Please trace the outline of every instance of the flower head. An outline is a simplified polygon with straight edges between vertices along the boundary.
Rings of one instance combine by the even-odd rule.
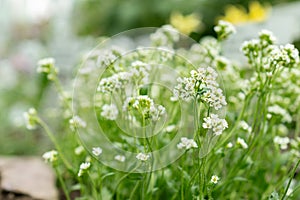
[[[118,116],[119,111],[118,110],[117,106],[114,104],[109,104],[111,105],[106,104],[102,106],[102,109],[101,116],[109,120],[116,120]]]
[[[281,150],[286,150],[288,147],[289,142],[290,144],[290,139],[287,137],[285,137],[275,136],[273,142],[274,140],[274,143],[279,145]]]
[[[173,26],[181,32],[181,33],[186,34],[188,35],[194,31],[197,31],[201,26],[201,22],[196,14],[193,13],[185,16],[177,12],[171,14],[170,22],[172,26]]]
[[[92,153],[96,156],[98,156],[102,154],[102,149],[99,147],[93,147],[92,149]]]
[[[58,153],[56,150],[52,150],[47,152],[46,152],[41,156],[44,158],[45,162],[50,163],[55,163],[53,162],[57,161]]]
[[[236,30],[234,26],[230,23],[226,21],[222,20],[220,20],[216,26],[215,25],[214,30],[217,34],[219,39],[225,40],[226,39],[230,36],[229,35],[236,33]]]
[[[196,142],[192,139],[189,139],[185,137],[182,137],[181,140],[181,142],[177,144],[177,148],[179,149],[183,149],[188,150],[192,148],[198,148],[198,146]]]
[[[74,151],[75,154],[77,155],[81,155],[84,151],[84,147],[80,145],[81,146],[76,147]]]
[[[248,147],[248,145],[245,141],[245,140],[239,137],[238,136],[236,143],[237,144],[241,146],[242,148],[247,149]]]
[[[123,107],[123,111],[135,110],[139,112],[143,117],[152,119],[154,121],[161,119],[159,118],[165,114],[165,107],[164,107],[161,105],[155,105],[153,99],[146,95],[139,95],[141,96],[133,97],[128,97],[125,101]]]
[[[189,101],[194,98],[200,98],[210,106],[217,110],[223,106],[227,104],[224,96],[222,91],[219,87],[219,85],[216,80],[218,75],[214,69],[210,67],[205,68],[199,68],[196,70],[192,70],[189,77],[182,77],[184,78],[179,77],[177,80],[178,84],[174,88],[173,93],[174,99],[181,99],[185,101]]]
[[[23,115],[25,119],[27,129],[32,130],[36,128],[37,124],[37,113],[35,109],[34,108],[30,108],[28,111],[23,114]]]
[[[47,78],[50,80],[55,80],[53,79],[57,76],[58,70],[55,66],[55,62],[54,58],[45,58],[43,59],[42,59],[38,61],[38,65],[37,72],[42,73],[43,73],[47,74]]]
[[[211,182],[214,184],[217,184],[220,179],[217,175],[213,175],[211,178]]]
[[[88,169],[89,169],[91,164],[89,163],[91,162],[83,162],[85,163],[81,163],[80,168],[78,173],[78,177],[80,177],[85,173],[86,173]]]
[[[86,122],[79,117],[79,116],[76,115],[74,116],[69,120],[69,124],[72,131],[76,130],[76,128],[85,128],[87,126]]]
[[[225,119],[220,119],[217,114],[212,114],[208,117],[204,118],[204,123],[202,124],[203,128],[208,129],[212,129],[213,133],[216,135],[221,135],[223,131],[227,128],[228,128],[228,125]]]
[[[150,157],[150,155],[148,154],[142,153],[138,153],[136,157],[138,160],[143,161],[147,161]]]
[[[117,155],[113,158],[116,160],[120,162],[125,162],[126,158],[125,156],[121,155]]]

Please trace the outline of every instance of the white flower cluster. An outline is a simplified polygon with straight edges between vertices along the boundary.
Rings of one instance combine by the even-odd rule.
[[[57,76],[58,70],[55,66],[55,62],[54,58],[45,58],[38,61],[38,63],[37,72],[39,73],[43,73],[47,74],[47,78],[50,80],[55,80],[53,79]]]
[[[177,80],[178,84],[173,90],[173,94],[176,99],[182,99],[188,101],[194,98],[199,97],[204,101],[208,103],[210,107],[212,107],[217,110],[223,106],[227,104],[224,96],[222,91],[219,87],[218,83],[216,82],[217,76],[216,72],[213,68],[209,67],[207,68],[199,68],[190,72],[190,77],[186,77],[182,78],[180,76]]]
[[[289,142],[290,144],[290,139],[287,137],[285,137],[275,136],[273,140],[275,144],[278,144],[279,145],[281,150],[286,150],[288,147]]]
[[[26,126],[27,129],[32,130],[36,128],[37,124],[37,113],[35,109],[33,108],[31,108],[27,111],[29,112],[24,112],[23,117],[24,115]]]
[[[294,45],[290,44],[283,45],[277,46],[279,45],[275,45],[276,39],[271,32],[266,30],[262,30],[259,34],[259,39],[253,39],[249,41],[245,41],[242,46],[242,51],[248,58],[249,63],[257,62],[261,59],[257,59],[260,55],[263,63],[262,67],[268,71],[268,76],[272,76],[271,72],[273,67],[281,67],[279,66],[288,67],[293,67],[299,63],[299,52]],[[257,69],[260,70],[260,68]]]
[[[90,167],[91,163],[89,162],[83,162],[85,163],[81,163],[80,168],[78,173],[78,177],[81,177],[84,173],[88,172],[87,171]]]
[[[116,160],[120,162],[125,162],[126,158],[125,156],[121,155],[117,155],[113,158]]]
[[[236,33],[236,30],[234,26],[230,23],[226,21],[220,20],[216,26],[215,25],[214,30],[217,34],[219,39],[223,39],[221,40],[227,39],[229,35]]]
[[[185,137],[182,137],[181,140],[181,142],[177,144],[177,148],[179,149],[183,149],[188,150],[192,148],[198,148],[198,146],[196,142],[192,139],[189,139]]]
[[[271,31],[267,30],[261,30],[258,35],[259,35],[260,43],[261,41],[262,46],[265,46],[263,47],[270,45],[275,44],[277,39],[276,38]]]
[[[104,93],[111,93],[117,90],[125,88],[126,85],[132,81],[136,81],[134,85],[140,86],[148,82],[149,74],[150,69],[151,71],[151,66],[141,61],[136,61],[132,63],[131,62],[130,70],[127,72],[120,72],[113,75],[109,77],[101,79],[101,80],[98,86],[97,91]]]
[[[101,79],[101,80],[97,89],[97,91],[104,93],[111,93],[115,91],[116,90],[124,88],[124,87],[129,81],[131,77],[130,78],[130,73],[126,72],[119,72],[109,77]]]
[[[138,153],[136,157],[136,159],[140,160],[141,161],[147,161],[150,157],[150,155],[148,154],[142,153]]]
[[[269,106],[268,108],[268,112],[274,114],[283,116],[282,117],[283,122],[288,122],[288,123],[292,122],[292,118],[288,111],[285,109],[276,104],[272,106]]]
[[[112,46],[111,49],[99,52],[97,55],[97,64],[100,66],[108,66],[115,62],[118,58],[119,57],[120,57],[124,54],[124,50],[117,46]]]
[[[283,45],[278,46],[280,47],[275,46],[271,52],[271,62],[275,63],[273,64],[278,64],[285,67],[292,67],[298,64],[299,62],[299,52],[297,48],[295,48],[295,46],[291,44],[290,44]]]
[[[170,25],[165,25],[160,28],[154,33],[150,35],[150,38],[154,46],[161,46],[168,47],[172,47],[173,44],[179,41],[180,37],[180,34],[177,29],[176,29]]]
[[[44,158],[45,162],[50,163],[55,163],[53,162],[57,161],[58,153],[56,150],[52,150],[47,152],[46,152],[41,156]]]
[[[245,140],[239,137],[238,136],[236,143],[236,144],[241,146],[243,149],[247,149],[248,147],[248,145],[245,141]]]
[[[241,128],[249,133],[253,132],[252,131],[251,125],[250,127],[249,124],[245,121],[240,121],[239,125]]]
[[[102,106],[102,109],[101,116],[105,118],[105,119],[112,120],[116,120],[118,116],[119,112],[117,106],[114,104],[109,104],[111,105],[106,104]]]
[[[93,155],[98,156],[102,154],[102,149],[99,147],[93,147],[92,150]]]
[[[85,151],[84,147],[80,145],[81,146],[76,147],[74,150],[75,155],[80,155]]]
[[[165,113],[165,107],[164,107],[161,105],[155,106],[154,102],[149,96],[145,95],[139,95],[141,96],[133,97],[128,97],[125,101],[123,107],[123,111],[129,111],[130,109],[134,109],[138,111],[140,114],[146,118],[150,118],[155,121],[159,120],[161,116],[163,116]]]
[[[72,131],[76,130],[76,128],[85,128],[87,126],[86,122],[79,117],[79,116],[76,115],[74,116],[69,120],[69,124]]]
[[[217,114],[212,114],[208,117],[204,118],[204,123],[202,124],[203,128],[208,129],[212,129],[213,133],[216,135],[221,135],[223,131],[227,128],[228,128],[228,125],[225,119],[220,119]]]
[[[221,46],[219,42],[215,38],[210,36],[207,36],[202,39],[201,39],[200,43],[193,44],[189,52],[186,53],[186,57],[194,63],[198,65],[200,65],[206,67],[212,66],[212,62],[214,65],[218,62],[217,58],[220,57]]]

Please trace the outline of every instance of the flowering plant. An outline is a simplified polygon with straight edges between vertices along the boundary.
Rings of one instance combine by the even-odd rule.
[[[119,41],[120,35],[105,42],[96,48],[85,58],[74,82],[72,102],[63,90],[57,75],[58,71],[52,59],[40,60],[38,71],[47,74],[49,79],[54,82],[62,99],[62,110],[65,120],[69,125],[64,132],[64,137],[55,134],[42,119],[35,110],[31,109],[25,115],[30,129],[36,128],[39,123],[54,143],[56,150],[43,155],[47,162],[52,162],[67,199],[72,190],[79,190],[83,199],[219,199],[251,199],[280,197],[284,199],[298,195],[295,173],[299,165],[300,97],[299,99],[300,84],[299,51],[292,45],[277,45],[275,38],[270,31],[261,31],[256,39],[245,42],[241,49],[248,60],[248,64],[237,64],[222,55],[222,42],[236,31],[229,22],[221,21],[215,28],[218,38],[208,37],[197,43],[182,35],[172,27],[167,25],[153,31],[145,45],[137,44],[114,46],[114,41]],[[124,36],[133,35],[130,31]]]

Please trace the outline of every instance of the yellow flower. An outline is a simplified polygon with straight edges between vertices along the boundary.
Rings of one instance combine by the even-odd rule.
[[[265,21],[263,20],[267,19],[269,12],[269,7],[265,7],[260,4],[259,2],[255,1],[254,1],[249,4],[249,21],[260,22]]]
[[[220,18],[222,20],[230,22],[233,24],[238,24],[243,23],[248,21],[248,15],[246,11],[243,7],[233,6],[235,5],[230,5],[225,8],[225,16]]]
[[[193,13],[185,16],[177,12],[173,13],[172,12],[170,19],[170,24],[181,32],[181,33],[189,35],[192,32],[197,31],[201,28],[202,24],[201,20],[198,18],[200,17]]]
[[[217,19],[222,20],[230,22],[233,24],[241,24],[249,22],[261,22],[267,19],[270,9],[268,6],[265,6],[261,5],[258,1],[254,1],[249,3],[249,12],[246,11],[243,7],[239,6],[230,5],[225,8],[225,15]]]

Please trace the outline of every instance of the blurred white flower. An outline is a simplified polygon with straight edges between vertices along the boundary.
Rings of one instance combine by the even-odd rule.
[[[102,154],[102,149],[99,147],[93,147],[92,149],[92,153],[96,156],[98,156]]]
[[[112,120],[116,120],[118,116],[119,112],[117,106],[114,104],[109,104],[111,105],[106,104],[102,106],[102,109],[101,116],[105,118],[105,119]]]
[[[214,184],[217,184],[220,179],[217,175],[213,175],[211,178],[211,182]]]
[[[79,116],[76,115],[74,116],[69,120],[69,124],[72,131],[76,130],[76,128],[85,128],[87,126],[86,122],[79,117]]]
[[[242,148],[247,149],[248,147],[248,145],[245,141],[245,140],[239,137],[238,136],[236,143],[236,144],[241,146]]]
[[[34,108],[30,108],[28,111],[23,114],[23,116],[24,116],[27,129],[32,130],[36,128],[37,126],[37,113],[35,109]]]
[[[289,142],[290,144],[290,139],[287,137],[285,137],[275,136],[273,140],[275,144],[278,144],[279,145],[281,150],[286,150],[288,147]]]
[[[116,160],[121,162],[125,162],[126,158],[126,157],[121,155],[117,155],[113,158]]]
[[[147,161],[150,157],[150,155],[149,154],[139,153],[138,153],[136,157],[138,160],[143,161]]]
[[[177,144],[177,148],[179,149],[183,149],[188,150],[192,148],[198,148],[198,146],[196,142],[192,139],[189,139],[185,137],[182,137],[181,140],[181,142]]]
[[[86,173],[88,169],[89,169],[91,164],[89,163],[91,162],[83,162],[85,163],[81,163],[80,168],[78,173],[78,177],[80,177],[85,173]]]
[[[75,155],[80,155],[85,151],[83,146],[79,145],[81,146],[76,147],[74,151]]]
[[[53,150],[46,152],[41,156],[44,158],[45,162],[52,163],[53,163],[57,160],[58,152],[56,150]]]

